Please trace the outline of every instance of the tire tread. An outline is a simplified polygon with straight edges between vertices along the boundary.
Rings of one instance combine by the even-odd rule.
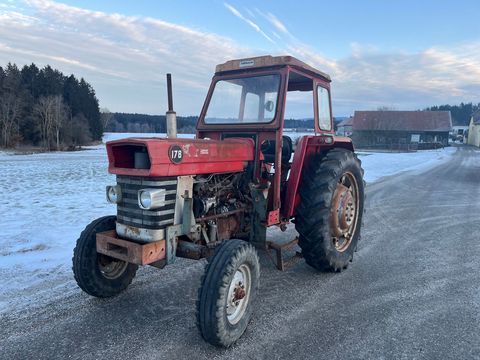
[[[295,219],[296,229],[299,234],[299,244],[306,262],[317,270],[339,272],[346,268],[353,258],[353,252],[360,236],[360,230],[362,219],[365,183],[363,177],[364,172],[361,166],[361,162],[354,152],[345,149],[337,148],[329,151],[322,157],[316,157],[308,163],[302,175],[301,185],[299,193],[301,201],[297,208]],[[339,177],[344,168],[350,166],[360,175],[357,181],[359,186],[360,208],[358,228],[349,248],[345,250],[345,254],[337,252],[328,245],[331,241],[330,230],[330,212],[333,194]]]

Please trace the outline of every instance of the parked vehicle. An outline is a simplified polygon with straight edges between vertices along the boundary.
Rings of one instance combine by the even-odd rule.
[[[117,214],[95,220],[81,233],[74,251],[73,270],[77,284],[88,294],[98,297],[111,297],[126,289],[134,277],[139,265],[150,265],[159,268],[174,263],[176,258],[208,259],[197,300],[197,324],[203,339],[216,346],[230,346],[244,333],[253,311],[252,302],[257,296],[260,273],[257,249],[277,252],[276,263],[280,269],[284,269],[283,251],[298,242],[303,257],[310,266],[323,271],[343,271],[352,260],[360,235],[364,202],[363,171],[349,138],[335,136],[332,120],[329,76],[290,56],[265,56],[248,59],[234,60],[218,65],[198,121],[196,139],[176,139],[176,126],[169,80],[169,111],[167,115],[168,138],[131,138],[108,142],[109,173],[116,174],[117,183],[106,188],[107,201],[117,205]],[[283,134],[284,111],[289,91],[312,91],[315,119],[315,134],[302,136],[295,147],[291,138]],[[277,226],[284,230],[291,221],[300,235],[287,244],[280,245],[267,239],[267,227]]]

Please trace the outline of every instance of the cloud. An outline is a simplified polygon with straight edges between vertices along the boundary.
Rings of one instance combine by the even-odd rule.
[[[480,41],[457,45],[449,48],[433,46],[418,52],[410,53],[400,51],[384,52],[373,44],[351,43],[351,54],[340,59],[329,58],[310,45],[303,42],[296,37],[277,16],[270,12],[264,12],[255,7],[255,11],[271,26],[271,33],[284,44],[280,51],[290,54],[331,75],[334,103],[341,114],[347,114],[356,109],[365,108],[373,108],[385,105],[405,109],[418,109],[434,104],[468,101],[479,102],[480,84]]]
[[[289,35],[290,33],[285,25],[274,15],[270,13],[268,13],[264,15],[269,22],[279,31],[282,33]]]
[[[21,65],[34,62],[41,66],[49,64],[66,73],[73,73],[77,76],[86,78],[94,87],[102,105],[114,111],[158,113],[164,112],[166,107],[165,73],[171,72],[173,76],[176,110],[182,114],[199,114],[215,65],[229,59],[246,56],[249,51],[229,38],[152,18],[127,16],[88,10],[51,1],[30,0],[26,2],[27,11],[20,13],[8,9],[0,10],[0,65],[12,61]]]
[[[240,44],[231,38],[154,18],[129,16],[95,11],[45,0],[28,0],[21,6],[0,7],[0,66],[10,61],[22,65],[34,62],[41,66],[49,64],[67,73],[86,78],[94,87],[103,107],[108,107],[111,111],[162,113],[166,110],[165,73],[172,72],[176,110],[181,115],[199,114],[215,65],[231,59],[245,57],[272,51],[276,55],[290,54],[331,75],[334,115],[350,115],[354,110],[371,109],[381,106],[392,106],[398,109],[418,109],[434,104],[468,102],[480,102],[480,40],[449,46],[432,46],[416,52],[396,51],[386,52],[373,44],[351,43],[349,56],[334,58],[297,38],[281,20],[281,15],[261,11],[255,8],[240,10],[225,2],[225,8],[259,33],[270,38],[264,49],[260,51]],[[270,45],[271,38],[276,39],[276,44]]]
[[[461,44],[447,49],[439,47],[431,47],[419,52],[411,53],[402,52],[384,53],[368,45],[362,50],[361,45],[357,45],[352,55],[337,62],[341,71],[335,78],[334,87],[338,102],[344,101],[344,105],[350,104],[355,109],[368,109],[382,105],[393,106],[399,109],[417,109],[436,104],[467,102],[480,102],[480,41],[466,44]]]
[[[4,7],[6,8],[0,8],[5,11],[4,13],[0,13],[0,22],[7,22],[11,24],[19,25],[26,24],[30,24],[34,23],[37,19],[33,17],[23,14],[17,11],[12,10],[11,11],[9,7]]]
[[[38,52],[20,49],[18,48],[13,48],[5,44],[0,43],[0,51],[7,53],[11,53],[15,54],[22,55],[34,58],[42,58],[51,61],[58,62],[89,70],[95,71],[99,71],[99,69],[86,63],[82,63],[76,60],[64,58],[65,57],[56,56],[45,54]],[[118,74],[101,71],[110,75],[115,76],[119,76]]]
[[[234,15],[240,19],[245,22],[250,26],[256,31],[259,33],[271,43],[275,43],[275,41],[270,37],[255,23],[251,20],[242,15],[236,8],[231,5],[227,3],[224,3],[224,6]]]

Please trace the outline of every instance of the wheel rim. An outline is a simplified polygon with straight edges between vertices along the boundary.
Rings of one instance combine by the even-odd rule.
[[[239,322],[245,313],[249,302],[251,286],[251,273],[250,269],[246,264],[242,264],[236,271],[229,286],[227,298],[226,311],[228,321],[233,325]]]
[[[119,260],[103,255],[98,254],[97,258],[98,262],[99,269],[103,276],[108,279],[115,279],[121,276],[125,271],[128,265],[128,263],[124,261]]]
[[[354,236],[358,221],[359,201],[358,193],[359,193],[357,180],[353,174],[349,172],[345,172],[340,178],[337,184],[333,197],[331,211],[331,231],[332,241],[337,251],[342,252],[348,249]]]

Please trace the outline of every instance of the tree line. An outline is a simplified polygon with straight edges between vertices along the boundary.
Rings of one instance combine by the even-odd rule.
[[[20,69],[14,64],[8,63],[5,68],[0,67],[0,146],[7,148],[22,145],[40,146],[46,150],[72,149],[89,143],[93,140],[100,140],[103,133],[103,125],[98,102],[95,92],[91,85],[82,78],[78,79],[73,75],[67,76],[48,65],[40,70],[35,64],[27,65]]]
[[[105,119],[109,118],[106,123],[105,132],[120,132],[143,133],[166,133],[166,122],[165,115],[152,115],[132,113],[110,113],[108,117],[107,113],[102,113],[102,115]],[[177,128],[179,133],[194,133],[197,120],[197,116],[186,116],[188,117],[177,116]]]
[[[105,112],[101,114],[106,120],[105,132],[120,132],[143,133],[166,133],[166,124],[165,115],[152,115],[132,113],[109,113]],[[196,125],[198,118],[197,116],[186,116],[188,117],[177,116],[177,127],[179,133],[195,133]],[[314,129],[314,123],[313,119],[297,120],[299,119],[285,119],[285,128],[306,129]]]
[[[448,105],[448,104],[436,106],[429,107],[423,110],[436,111],[451,111],[452,122],[454,126],[465,126],[469,125],[472,114],[476,111],[480,110],[480,103],[476,104],[470,103],[463,103],[463,102],[458,105]]]
[[[48,65],[41,69],[34,64],[24,66],[20,69],[14,64],[8,63],[5,68],[0,67],[0,147],[14,147],[20,145],[40,146],[47,150],[73,149],[91,142],[101,140],[104,130],[109,132],[166,133],[165,115],[156,115],[121,113],[112,113],[107,110],[100,112],[98,100],[92,86],[82,78],[78,79],[73,75],[67,76]],[[454,125],[468,125],[472,113],[480,109],[480,104],[462,103],[458,105],[442,105],[429,107],[423,110],[443,110],[450,111]],[[194,133],[197,120],[197,116],[177,116],[179,133]],[[285,128],[310,129],[314,127],[313,119],[285,119]]]
[[[108,123],[105,128],[105,131],[110,132],[153,133],[166,133],[165,115],[152,115],[132,113],[102,113],[102,117],[108,118]],[[450,111],[453,125],[468,125],[471,117],[474,112],[480,109],[480,104],[466,103],[462,103],[458,105],[445,105],[433,106],[423,109],[425,111]],[[195,133],[195,129],[198,117],[194,116],[189,116],[185,117],[177,116],[177,128],[180,133]],[[285,128],[302,130],[314,128],[314,119],[285,119],[284,126]],[[394,108],[386,107],[380,107],[376,110],[383,111],[395,110]],[[334,118],[335,128],[339,121],[346,119],[344,118]]]

